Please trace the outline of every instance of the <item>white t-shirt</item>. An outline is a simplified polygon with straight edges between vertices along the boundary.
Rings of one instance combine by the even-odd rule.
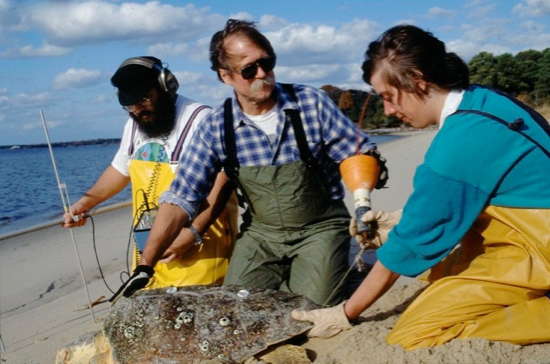
[[[441,129],[443,125],[446,118],[453,113],[456,112],[459,106],[462,101],[465,90],[456,90],[451,90],[446,99],[440,117],[439,125],[439,129]]]
[[[180,95],[179,94],[176,103],[176,125],[166,140],[160,137],[150,138],[139,130],[137,127],[134,133],[132,131],[134,127],[134,122],[132,118],[128,118],[124,130],[119,149],[112,162],[112,166],[125,176],[129,176],[128,168],[131,160],[157,160],[162,157],[161,162],[172,163],[173,172],[177,166],[178,160],[172,161],[173,154],[176,148],[180,151],[178,155],[187,148],[192,137],[202,121],[211,110],[211,108]],[[185,128],[189,128],[182,145],[178,148],[178,142]],[[166,152],[159,155],[159,150]],[[193,122],[188,127],[189,121]],[[196,114],[193,120],[189,120]]]
[[[259,128],[266,134],[272,146],[275,142],[278,120],[278,108],[276,104],[270,111],[264,114],[258,115],[250,115],[245,113],[246,117],[249,119]]]

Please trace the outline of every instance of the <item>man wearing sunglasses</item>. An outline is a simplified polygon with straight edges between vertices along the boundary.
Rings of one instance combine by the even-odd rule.
[[[246,210],[224,283],[288,291],[304,295],[319,304],[336,304],[344,298],[344,287],[339,284],[348,267],[349,239],[348,228],[350,216],[343,202],[344,192],[338,169],[339,162],[357,153],[358,129],[322,91],[304,85],[284,85],[275,82],[276,55],[268,39],[256,29],[253,23],[230,19],[224,29],[214,34],[210,47],[210,61],[220,80],[234,89],[234,97],[213,110],[193,139],[189,153],[183,155],[181,163],[187,167],[180,169],[169,191],[163,194],[158,217],[146,246],[141,264],[154,265],[175,232],[198,212],[197,203],[207,197],[217,173],[223,169],[239,189]],[[376,144],[360,132],[359,146],[361,153],[376,153]],[[124,295],[131,295],[137,284],[125,290]]]
[[[158,198],[169,186],[175,175],[179,158],[188,148],[190,140],[211,108],[178,94],[178,82],[174,75],[156,57],[132,57],[123,62],[111,79],[112,85],[116,87],[119,102],[128,115],[119,150],[110,165],[90,190],[71,207],[72,215],[66,213],[64,227],[84,226],[86,220],[83,214],[118,193],[131,181],[132,187],[135,246],[133,257],[134,267],[140,261],[145,239],[140,237],[149,232],[158,204]],[[232,213],[224,207],[230,193],[222,187],[227,184],[227,177],[221,172],[202,212],[191,224],[181,228],[171,241],[171,245],[164,253],[162,262],[146,268],[143,274],[153,276],[153,266],[155,278],[146,288],[200,284],[221,283],[225,275],[237,228],[237,209],[235,200]],[[83,215],[81,219],[73,218]]]

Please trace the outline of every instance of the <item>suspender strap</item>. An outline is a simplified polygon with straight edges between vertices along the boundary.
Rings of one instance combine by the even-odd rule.
[[[300,110],[286,109],[285,112],[290,118],[294,131],[300,154],[302,161],[306,164],[308,168],[313,168],[314,170],[318,170],[318,167],[311,151],[308,146],[305,132],[302,121],[300,115]],[[290,95],[293,101],[297,103],[297,97],[294,89],[291,84],[282,84],[283,89]]]
[[[524,124],[524,120],[522,118],[518,118],[512,122],[508,122],[496,116],[482,111],[476,110],[457,110],[454,114],[474,114],[482,116],[488,118],[506,126],[509,129],[518,133],[530,141],[540,149],[546,156],[550,158],[550,151],[543,146],[531,137],[523,132],[521,129]],[[548,134],[547,128],[543,128]]]
[[[236,145],[235,132],[233,124],[232,102],[231,98],[227,98],[224,103],[224,121],[225,143],[227,151],[227,157],[223,164],[225,172],[229,179],[240,191],[237,195],[239,206],[245,207],[245,203],[248,204],[249,209],[253,211],[254,209],[248,198],[245,191],[238,178],[240,165],[237,158]],[[246,220],[249,216],[245,214],[246,215],[242,217]]]
[[[182,149],[182,147],[192,125],[197,116],[202,110],[206,109],[210,109],[210,106],[202,105],[195,109],[195,110],[190,117],[184,129],[181,134],[174,150],[172,154],[171,161],[174,162],[178,162]]]
[[[231,98],[226,98],[224,105],[224,121],[225,143],[227,151],[227,157],[224,163],[224,169],[230,180],[236,181],[239,174],[239,168],[240,166],[237,157],[236,146],[235,133],[233,123],[232,102]]]

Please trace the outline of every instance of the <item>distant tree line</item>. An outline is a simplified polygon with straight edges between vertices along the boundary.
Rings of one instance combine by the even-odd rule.
[[[486,52],[482,52],[473,57],[468,64],[470,71],[470,83],[488,86],[506,92],[538,110],[549,107],[550,101],[550,47],[542,51],[530,50],[520,52],[514,56],[508,53],[497,56]],[[342,90],[329,84],[321,87],[328,95],[351,120],[357,123],[361,115],[362,110],[369,93],[364,91],[356,90]],[[362,129],[375,129],[400,127],[404,124],[396,117],[384,115],[383,100],[372,93],[367,106],[361,125]]]
[[[520,52],[514,56],[508,53],[503,54],[498,56],[494,56],[490,53],[482,52],[477,55],[469,62],[470,73],[470,82],[489,86],[503,91],[518,98],[524,102],[536,108],[540,107],[546,104],[550,101],[550,47],[542,51],[530,50]]]

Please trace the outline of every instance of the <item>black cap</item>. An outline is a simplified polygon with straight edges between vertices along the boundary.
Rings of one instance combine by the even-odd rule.
[[[116,72],[111,78],[111,82],[118,90],[118,99],[120,104],[125,106],[134,104],[147,95],[150,91],[157,83],[158,78],[163,68],[160,60],[154,57],[134,57],[128,59],[121,64]]]

